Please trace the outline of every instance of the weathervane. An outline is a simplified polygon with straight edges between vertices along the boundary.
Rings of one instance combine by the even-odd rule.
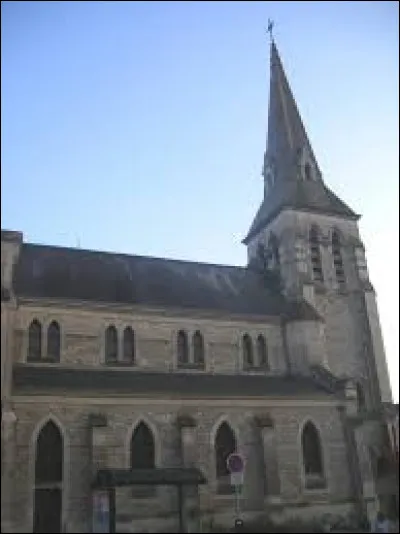
[[[270,35],[271,43],[273,40],[273,36],[272,29],[273,31],[274,22],[270,19],[268,19],[268,22],[267,31]]]

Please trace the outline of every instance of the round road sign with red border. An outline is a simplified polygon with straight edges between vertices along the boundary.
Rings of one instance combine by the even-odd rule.
[[[231,453],[227,458],[226,463],[227,467],[231,474],[232,473],[242,473],[244,469],[244,458],[238,453]]]

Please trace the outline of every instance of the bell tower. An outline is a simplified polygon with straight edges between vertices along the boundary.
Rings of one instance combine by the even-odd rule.
[[[285,73],[276,44],[271,37],[270,56],[270,77],[268,131],[262,174],[264,185],[263,199],[243,243],[247,246],[249,264],[261,255],[269,260],[279,272],[283,291],[290,300],[307,299],[325,320],[325,332],[329,367],[336,375],[355,379],[370,408],[378,406],[381,401],[391,401],[391,391],[374,290],[369,280],[364,247],[360,237],[357,222],[361,217],[335,195],[324,182],[322,173],[308,137]]]

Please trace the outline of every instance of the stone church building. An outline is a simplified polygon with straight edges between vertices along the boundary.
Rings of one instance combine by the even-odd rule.
[[[372,514],[396,493],[390,481],[390,454],[383,416],[392,399],[374,289],[368,275],[364,246],[358,231],[359,216],[327,187],[305,129],[274,42],[271,47],[268,135],[263,167],[264,197],[243,242],[249,254],[246,267],[217,265],[26,243],[20,231],[1,231],[1,391],[2,413],[1,452],[1,532],[101,532],[92,523],[97,512],[107,514],[109,492],[99,492],[94,481],[104,472],[116,489],[111,512],[116,514],[117,532],[163,532],[176,530],[179,504],[176,488],[166,483],[198,476],[199,485],[183,486],[181,520],[186,531],[207,531],[211,523],[231,524],[237,515],[248,521],[268,515],[278,521],[330,514],[337,516]],[[244,458],[243,484],[238,500],[234,494],[226,459],[234,451]],[[156,486],[139,477],[153,469],[162,482]],[[114,484],[119,475],[141,481],[139,486]]]

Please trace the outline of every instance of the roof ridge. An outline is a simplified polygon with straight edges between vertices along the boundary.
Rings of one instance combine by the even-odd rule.
[[[29,242],[23,244],[23,247],[42,248],[61,250],[68,252],[79,253],[85,253],[101,255],[112,257],[133,258],[137,259],[162,261],[186,264],[191,264],[201,266],[214,267],[239,270],[248,271],[247,266],[224,264],[176,258],[171,258],[159,256],[154,256],[137,254],[133,254],[118,252],[102,250],[71,247],[60,245],[53,245]]]

